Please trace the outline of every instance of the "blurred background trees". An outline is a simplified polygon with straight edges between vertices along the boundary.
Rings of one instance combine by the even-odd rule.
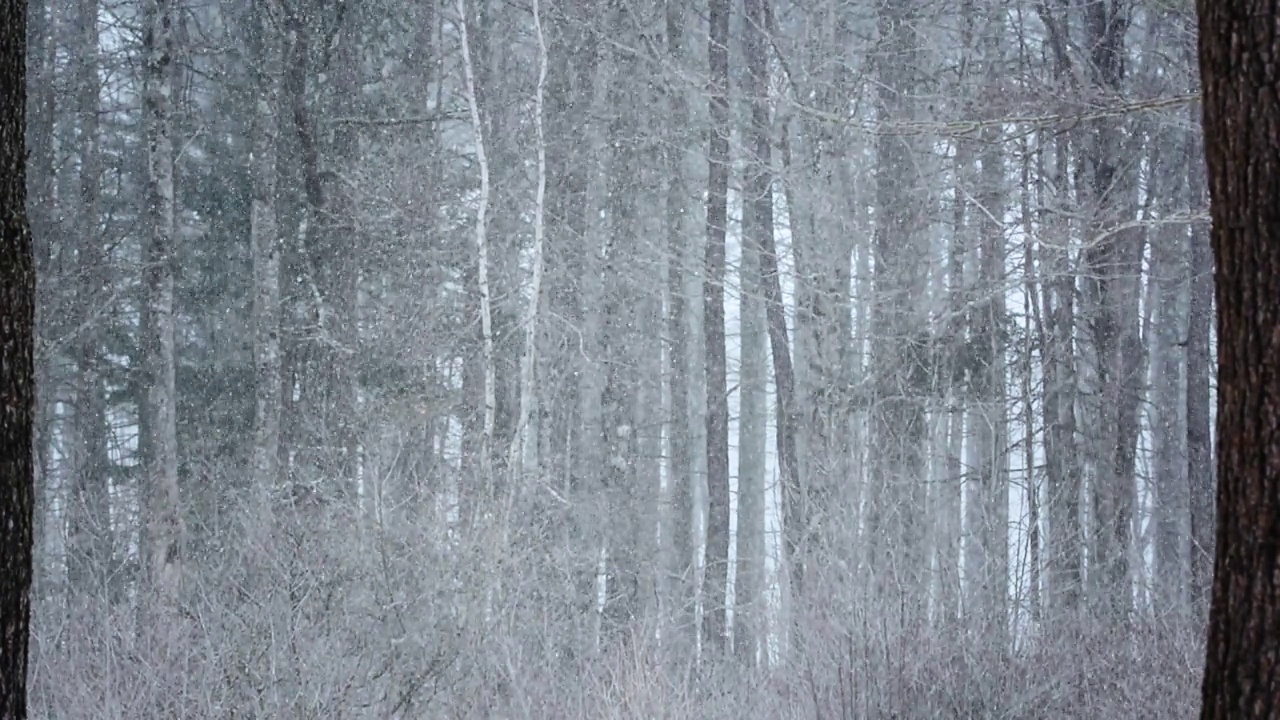
[[[29,48],[32,221],[40,279],[35,715],[313,716],[833,716],[1179,716],[1194,706],[1212,546],[1212,302],[1191,6],[1153,0],[907,0],[539,0],[536,26],[531,2],[348,0],[32,0]]]

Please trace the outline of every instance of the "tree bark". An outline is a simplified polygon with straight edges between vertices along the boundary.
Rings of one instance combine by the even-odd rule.
[[[666,330],[668,341],[668,362],[665,370],[669,385],[670,400],[668,496],[669,500],[668,524],[663,536],[671,549],[671,558],[668,564],[671,580],[670,597],[674,626],[691,625],[686,616],[694,598],[691,568],[694,564],[693,484],[694,480],[690,419],[691,398],[689,376],[691,326],[686,298],[686,264],[691,258],[687,218],[691,214],[685,177],[683,144],[686,140],[688,110],[684,87],[676,82],[668,85],[671,141],[665,150],[667,178],[665,229],[668,252],[666,286],[668,300]],[[667,57],[678,68],[684,60],[684,9],[682,0],[666,0],[665,11]]]
[[[1280,106],[1276,105],[1275,88],[1280,86],[1280,28],[1274,21],[1280,10],[1275,0],[1199,0],[1199,57],[1203,81],[1204,133],[1210,192],[1219,343],[1218,378],[1218,527],[1201,718],[1280,718],[1280,587],[1275,580],[1280,573],[1280,360],[1280,154]]]
[[[26,214],[26,144],[25,140],[26,80],[26,3],[21,0],[1,0],[0,5],[0,719],[23,720],[28,716],[26,704],[32,570],[34,483],[33,441],[35,400],[34,369],[35,280],[33,250]]]
[[[728,0],[710,0],[710,31],[708,48],[710,69],[709,108],[711,120],[705,257],[703,291],[707,377],[706,395],[708,406],[706,418],[708,463],[707,478],[708,506],[704,611],[704,642],[716,648],[723,648],[729,631],[725,621],[729,539],[729,503],[728,392],[726,374],[724,315],[724,291],[729,141],[728,95],[729,89],[728,34],[730,9]]]
[[[751,98],[748,136],[753,156],[745,186],[741,271],[741,353],[739,443],[739,511],[738,528],[740,569],[735,587],[740,624],[747,632],[739,641],[749,662],[754,658],[757,646],[762,647],[767,639],[765,556],[766,520],[767,367],[766,310],[760,298],[766,279],[760,272],[763,248],[773,245],[772,156],[768,102],[767,28],[766,0],[744,0],[745,32],[744,52],[748,75],[747,95]]]
[[[544,37],[540,1],[533,0],[532,13],[538,52],[538,77],[535,94],[534,116],[537,172],[533,230],[534,242],[531,261],[531,286],[525,320],[525,342],[520,367],[520,383],[517,425],[509,451],[508,466],[514,485],[510,492],[520,492],[524,471],[532,470],[535,481],[538,476],[536,424],[531,424],[537,399],[535,381],[539,312],[541,304],[544,272],[545,218],[547,169],[544,124],[544,104],[548,66],[547,45]]]
[[[490,198],[490,175],[476,81],[468,35],[469,23],[465,0],[457,0],[456,7],[459,17],[460,42],[466,85],[465,93],[471,121],[476,159],[480,174],[480,196],[474,227],[477,256],[477,280],[479,293],[483,367],[483,421],[479,453],[480,482],[490,492],[495,489],[496,479],[493,475],[492,458],[496,416],[496,379],[492,322],[493,316],[489,277],[489,246],[487,220]]]
[[[181,545],[183,530],[179,504],[174,347],[174,168],[170,112],[172,96],[172,32],[173,10],[169,0],[148,0],[144,5],[144,120],[147,137],[147,159],[146,204],[148,224],[144,271],[146,300],[144,356],[148,374],[148,391],[145,406],[148,430],[146,468],[149,502],[149,557],[152,582],[162,609],[174,610],[181,578]]]
[[[1154,287],[1156,320],[1152,329],[1151,410],[1156,531],[1154,581],[1157,613],[1175,612],[1181,614],[1188,608],[1189,566],[1188,542],[1190,516],[1185,442],[1187,438],[1183,423],[1184,348],[1181,344],[1183,305],[1187,275],[1186,225],[1170,223],[1160,227],[1152,246],[1151,282]],[[1185,202],[1185,155],[1181,143],[1184,130],[1174,129],[1160,135],[1152,150],[1152,167],[1157,168],[1155,204],[1162,217],[1172,214]],[[1174,151],[1167,160],[1160,153],[1166,149]]]

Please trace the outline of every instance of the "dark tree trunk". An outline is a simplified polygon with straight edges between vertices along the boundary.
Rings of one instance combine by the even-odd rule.
[[[704,323],[707,382],[708,519],[707,523],[705,640],[713,647],[722,647],[726,639],[725,608],[728,561],[730,512],[727,379],[724,321],[724,291],[729,139],[728,114],[728,48],[729,0],[711,0],[710,7],[709,64],[711,81],[708,89],[711,120],[706,236],[704,292]]]
[[[35,391],[34,384],[34,313],[35,281],[32,245],[25,212],[25,94],[26,3],[21,0],[0,0],[0,720],[26,719],[26,687],[32,571],[34,480],[33,445]]]
[[[1199,0],[1200,64],[1203,79],[1204,133],[1210,192],[1219,340],[1217,543],[1201,718],[1280,718],[1280,583],[1275,582],[1280,570],[1280,359],[1280,174],[1280,108],[1275,101],[1275,88],[1280,85],[1280,28],[1274,21],[1280,6],[1275,0]]]
[[[686,580],[693,575],[687,572],[693,561],[693,453],[688,436],[692,436],[690,405],[688,315],[685,297],[686,278],[685,262],[690,258],[689,241],[682,218],[688,213],[687,187],[684,176],[682,143],[687,142],[688,132],[687,126],[688,110],[684,87],[671,85],[668,89],[671,122],[668,127],[673,140],[666,150],[668,178],[666,231],[668,247],[667,290],[670,301],[666,330],[669,340],[667,372],[670,378],[671,413],[670,451],[671,459],[669,529],[663,537],[670,537],[672,560],[669,570],[674,584],[671,595],[677,625],[681,624],[693,603],[693,585]],[[667,0],[665,11],[667,50],[670,61],[677,67],[684,59],[683,40],[685,11],[680,0]]]

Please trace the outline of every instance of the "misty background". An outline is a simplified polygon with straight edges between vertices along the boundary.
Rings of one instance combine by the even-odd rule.
[[[28,49],[30,214],[39,272],[36,555],[30,712],[48,718],[1076,718],[1189,718],[1197,706],[1214,539],[1212,284],[1192,2],[1171,0],[31,0]]]

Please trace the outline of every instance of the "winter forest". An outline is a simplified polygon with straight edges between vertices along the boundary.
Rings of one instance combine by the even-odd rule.
[[[48,718],[1185,718],[1197,710],[1214,543],[1214,302],[1193,3],[1178,0],[29,0],[27,178],[38,277],[35,568],[32,598],[31,715]]]

